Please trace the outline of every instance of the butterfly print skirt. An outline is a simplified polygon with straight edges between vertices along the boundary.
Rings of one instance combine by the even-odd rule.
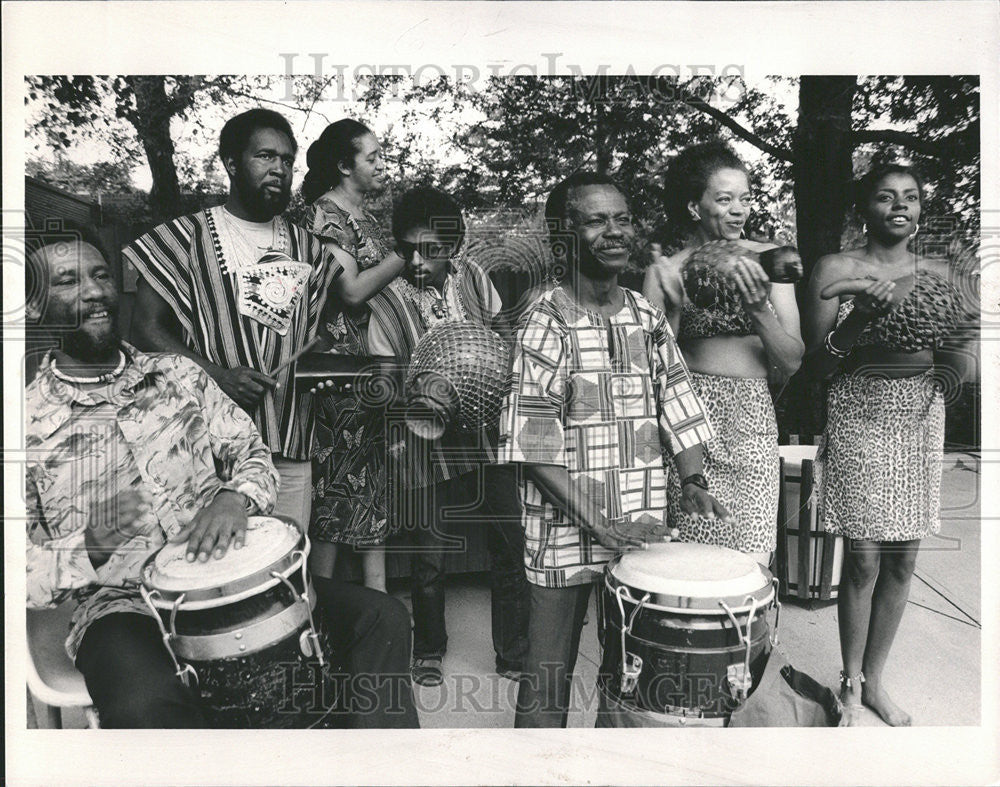
[[[384,414],[381,410],[364,406],[354,395],[344,393],[317,397],[317,422],[313,453],[313,499],[310,537],[315,541],[367,546],[382,544],[390,533],[387,511]]]

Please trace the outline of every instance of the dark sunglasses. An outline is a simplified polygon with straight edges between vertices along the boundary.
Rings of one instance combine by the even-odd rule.
[[[411,262],[415,253],[419,251],[421,258],[437,261],[450,259],[454,253],[454,245],[450,243],[430,242],[423,242],[413,243],[400,239],[397,243],[397,251],[404,260]]]

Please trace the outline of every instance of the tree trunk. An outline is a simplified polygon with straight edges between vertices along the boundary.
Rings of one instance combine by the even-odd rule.
[[[851,137],[852,106],[857,87],[857,76],[804,76],[800,77],[798,126],[794,138],[794,157],[793,170],[798,248],[803,260],[806,278],[820,256],[839,251],[845,215],[851,201],[852,163],[853,143]]]
[[[174,111],[165,89],[164,76],[129,76],[128,81],[134,93],[136,102],[136,119],[133,123],[145,151],[152,178],[152,186],[149,200],[153,221],[159,223],[178,217],[182,212],[179,186],[175,164],[173,158],[174,148],[170,132],[170,121]]]
[[[798,125],[793,138],[793,168],[797,245],[803,261],[805,283],[808,279],[817,261],[823,255],[839,251],[845,216],[851,201],[851,185],[853,174],[852,105],[857,86],[857,76],[804,76],[800,77]],[[782,443],[788,434],[818,435],[823,432],[826,419],[826,384],[806,377],[799,373],[788,382],[776,404],[776,414]],[[801,309],[805,287],[800,285],[798,292]]]

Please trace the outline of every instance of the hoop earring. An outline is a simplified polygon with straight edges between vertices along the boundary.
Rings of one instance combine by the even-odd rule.
[[[919,231],[920,227],[919,223],[917,223],[914,230],[912,234],[914,237]]]
[[[699,222],[700,221],[700,217],[696,211],[690,211],[691,220],[695,222]]]
[[[862,228],[862,232],[865,236],[866,235],[868,234],[867,223],[863,222]]]

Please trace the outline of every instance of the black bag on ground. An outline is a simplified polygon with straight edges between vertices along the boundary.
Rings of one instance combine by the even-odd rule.
[[[776,647],[771,652],[763,674],[756,688],[743,705],[732,713],[728,726],[733,727],[819,727],[839,725],[842,711],[839,700],[831,689],[822,685],[806,673],[795,669],[789,662],[785,654]]]

